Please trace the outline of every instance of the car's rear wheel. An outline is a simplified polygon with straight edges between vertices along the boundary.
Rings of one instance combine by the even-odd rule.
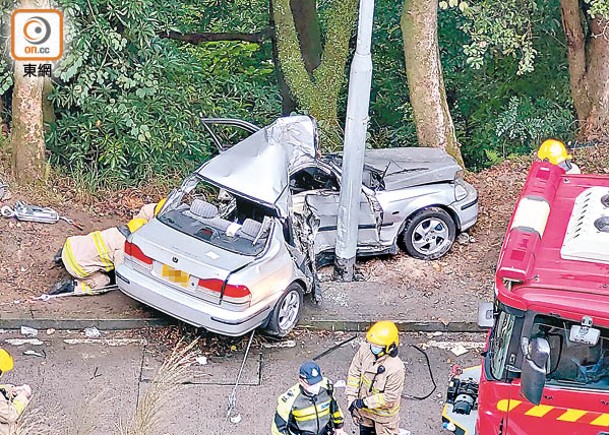
[[[455,239],[456,233],[456,226],[454,221],[450,215],[444,209],[437,207],[430,207],[418,211],[409,218],[402,233],[402,241],[408,254],[416,258],[431,260],[436,259],[441,257],[449,251]]]
[[[267,334],[277,337],[284,337],[295,327],[299,320],[303,304],[304,292],[301,286],[296,283],[292,283],[286,290],[276,305],[273,311],[270,315],[269,321],[264,329]]]

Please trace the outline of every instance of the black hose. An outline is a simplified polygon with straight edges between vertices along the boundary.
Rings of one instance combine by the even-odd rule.
[[[350,342],[354,340],[359,336],[355,335],[335,345],[323,352],[316,356],[311,360],[316,361],[317,361],[325,356],[341,347]]]
[[[429,358],[426,352],[420,348],[416,345],[409,345],[413,348],[422,353],[425,358],[426,362],[428,368],[431,381],[433,385],[433,389],[429,393],[424,396],[419,396],[411,395],[403,393],[402,396],[403,398],[411,400],[418,400],[420,401],[425,400],[431,396],[436,391],[437,387],[434,377]]]

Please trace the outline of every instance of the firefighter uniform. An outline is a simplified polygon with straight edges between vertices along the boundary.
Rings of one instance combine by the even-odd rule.
[[[7,384],[3,385],[0,385],[0,435],[7,435],[15,433],[16,423],[29,403],[29,399],[23,391],[17,391],[15,386]]]
[[[62,261],[69,274],[75,278],[74,289],[75,294],[93,294],[93,290],[107,286],[110,282],[110,278],[107,273],[113,270],[115,266],[122,263],[124,259],[124,245],[126,238],[117,227],[96,231],[83,236],[72,236],[67,239],[62,250]]]
[[[95,294],[95,290],[108,286],[111,280],[108,273],[124,261],[124,244],[128,235],[136,230],[157,215],[166,202],[165,198],[158,202],[144,205],[135,217],[126,226],[110,228],[102,231],[96,231],[83,236],[74,236],[67,239],[61,251],[61,259],[68,273],[76,280],[68,285],[73,287],[74,294]],[[57,292],[72,291],[62,286],[60,282]]]
[[[7,435],[15,433],[16,423],[28,405],[30,400],[31,391],[30,387],[25,385],[18,387],[8,384],[0,385],[0,435]],[[5,349],[0,349],[0,374],[12,370],[14,365],[12,356]]]
[[[400,418],[399,413],[405,375],[403,362],[397,355],[397,348],[398,344],[397,329],[391,322],[379,322],[372,327],[368,334],[368,342],[361,345],[350,366],[348,375],[346,393],[354,419],[360,424],[360,434],[393,435],[398,435]],[[388,324],[392,325],[391,330],[394,337],[389,340],[371,340],[370,334],[380,323],[383,328]],[[371,351],[371,345],[383,345],[383,350],[378,356]]]
[[[314,362],[310,361],[303,364],[300,369],[300,382],[292,387],[278,399],[278,404],[271,429],[272,435],[322,435],[343,434],[344,416],[334,396],[334,388],[330,381],[322,376],[320,367]]]

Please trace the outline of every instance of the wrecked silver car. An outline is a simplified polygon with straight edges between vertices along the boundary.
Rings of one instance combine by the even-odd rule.
[[[186,322],[225,335],[238,336],[260,326],[272,335],[285,336],[298,322],[304,294],[317,291],[316,265],[331,261],[335,243],[341,167],[341,155],[318,157],[316,125],[313,119],[305,116],[293,116],[280,119],[224,151],[201,166],[172,193],[158,216],[128,238],[125,248],[125,262],[116,269],[117,283],[122,291],[133,298]],[[449,250],[457,232],[468,228],[475,223],[477,215],[476,191],[459,177],[460,166],[441,150],[412,148],[367,151],[360,214],[358,255],[396,253],[401,242],[409,254],[422,258],[437,258]]]

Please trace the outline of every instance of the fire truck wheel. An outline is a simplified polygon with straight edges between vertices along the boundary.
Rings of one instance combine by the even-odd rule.
[[[409,217],[401,236],[401,239],[408,254],[416,258],[430,260],[437,259],[441,257],[449,251],[455,239],[456,231],[456,226],[454,221],[450,215],[444,209],[437,207],[429,207],[418,211]]]

